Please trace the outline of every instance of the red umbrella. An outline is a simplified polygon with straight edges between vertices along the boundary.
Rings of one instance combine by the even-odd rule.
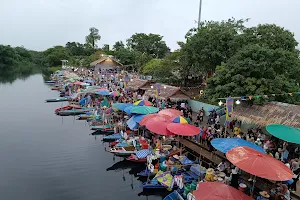
[[[184,114],[182,113],[184,112],[174,109],[164,109],[162,110],[157,113],[162,114],[163,114],[167,115],[171,117],[176,117]]]
[[[196,135],[200,133],[200,129],[198,127],[188,124],[173,123],[169,123],[171,124],[168,124],[167,129],[171,132],[177,135],[188,136],[192,136]]]
[[[151,118],[146,121],[146,126],[149,131],[150,129],[150,131],[160,135],[167,135],[165,136],[173,135],[172,132],[171,134],[167,128],[167,126],[170,122],[171,123],[170,119],[163,119],[159,116]]]
[[[157,120],[161,119],[159,120],[165,120],[170,119],[170,117],[166,115],[163,115],[155,113],[156,114],[149,114],[144,117],[143,118],[139,123],[141,126],[145,126],[148,120],[154,118],[158,119]]]
[[[293,173],[286,165],[267,154],[264,154],[260,152],[248,147],[244,147],[240,146],[241,147],[236,147],[230,150],[226,153],[226,157],[231,163],[244,171],[259,177],[271,180],[278,181],[284,181],[289,180],[293,178]]]
[[[249,196],[248,196],[242,192],[230,186],[224,184],[220,182],[201,182],[203,183],[199,183],[198,188],[194,193],[196,200],[254,200]]]

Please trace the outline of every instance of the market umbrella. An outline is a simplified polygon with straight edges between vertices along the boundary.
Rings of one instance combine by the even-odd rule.
[[[95,94],[102,95],[102,96],[106,96],[110,95],[110,92],[107,90],[100,90],[96,92],[95,93]]]
[[[203,182],[198,184],[198,189],[192,193],[195,195],[196,200],[254,200],[249,196],[248,196],[241,191],[234,188],[230,186],[220,182]]]
[[[158,122],[162,120],[170,119],[171,118],[167,115],[154,113],[155,114],[151,114],[147,115],[144,117],[143,118],[139,123],[141,126],[145,126],[148,120],[153,119],[151,118],[155,118]]]
[[[125,112],[128,114],[132,114],[131,109],[139,106],[131,105],[127,107],[124,109],[124,113]]]
[[[130,109],[131,113],[142,114],[149,114],[158,112],[159,110],[158,108],[150,106],[137,106]]]
[[[147,115],[140,114],[135,115],[133,116],[133,120],[137,123],[138,123]]]
[[[278,124],[271,124],[267,126],[266,129],[270,134],[280,139],[284,140],[288,142],[299,144],[300,144],[300,129],[291,127],[289,126]]]
[[[235,147],[227,152],[226,155],[227,158],[231,163],[244,171],[259,177],[271,180],[278,181],[285,181],[289,180],[293,178],[293,172],[284,164],[278,160],[267,154],[262,153],[253,149],[249,147]]]
[[[148,120],[147,120],[146,124],[146,128],[152,132],[160,135],[164,135],[166,136],[173,135],[167,128],[168,124],[172,122],[171,121],[170,119],[164,119],[157,117],[160,119],[156,119],[156,117],[155,117]]]
[[[120,95],[122,94],[116,91],[115,91],[111,93],[110,92],[110,96],[114,96],[114,97],[118,96],[122,96]]]
[[[171,117],[175,117],[178,116],[183,115],[183,112],[175,109],[164,109],[162,110],[157,113],[162,114],[163,114],[167,115]]]
[[[133,130],[137,129],[138,125],[138,123],[136,123],[133,119],[133,117],[132,117],[126,121],[127,126],[132,130]]]
[[[174,117],[172,120],[173,123],[188,124],[188,123],[187,119],[181,116],[176,116],[178,117]]]
[[[175,134],[177,135],[188,136],[192,136],[196,135],[200,133],[200,129],[198,127],[188,124],[173,123],[169,123],[171,124],[168,124],[167,128],[170,132]]]
[[[154,105],[150,102],[146,100],[140,100],[138,101],[133,103],[134,105],[143,106],[152,106]]]
[[[126,103],[114,103],[116,104],[112,104],[112,107],[122,111],[124,111],[124,109],[130,106],[132,106],[132,104]]]
[[[257,145],[251,142],[249,142],[245,140],[238,138],[216,138],[211,141],[212,146],[218,150],[223,153],[225,153],[235,147],[242,146],[244,146],[249,147],[258,151],[262,153],[265,153],[264,149]]]

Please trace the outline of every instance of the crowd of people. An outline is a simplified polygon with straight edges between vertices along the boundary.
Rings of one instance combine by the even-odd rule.
[[[173,107],[183,112],[183,116],[196,126],[199,126],[199,135],[194,136],[193,141],[207,146],[210,152],[216,151],[210,142],[215,138],[240,138],[252,142],[261,147],[271,156],[281,161],[289,167],[294,173],[294,179],[281,183],[277,183],[276,187],[268,192],[263,191],[259,193],[259,200],[272,198],[290,200],[290,191],[296,191],[296,187],[300,174],[300,162],[299,158],[300,152],[298,146],[280,140],[267,134],[259,127],[250,128],[246,131],[241,129],[241,122],[234,119],[229,123],[225,125],[221,123],[221,116],[216,110],[206,111],[202,107],[197,113],[193,113],[192,108],[184,101],[174,103],[169,99],[161,99],[156,96],[146,96],[140,91],[131,91],[126,86],[126,82],[120,80],[119,76],[124,79],[124,75],[129,80],[138,76],[137,74],[128,74],[105,70],[97,73],[87,69],[77,70],[71,70],[80,76],[82,82],[89,80],[90,86],[99,86],[105,88],[111,92],[115,91],[121,94],[108,98],[93,94],[85,93],[81,93],[85,87],[78,85],[65,85],[66,96],[71,96],[81,104],[88,107],[96,107],[96,115],[104,116],[104,109],[117,102],[122,103],[132,103],[139,100],[147,100],[153,103],[153,105],[161,109]],[[223,160],[215,170],[225,173],[225,182],[229,182],[235,188],[239,188],[239,180],[240,170],[234,166],[233,169],[227,160]],[[124,123],[124,114],[116,115],[112,114],[112,118],[105,120],[112,120],[109,122],[116,125],[115,132],[122,130],[126,131]],[[248,181],[254,181],[251,176]]]

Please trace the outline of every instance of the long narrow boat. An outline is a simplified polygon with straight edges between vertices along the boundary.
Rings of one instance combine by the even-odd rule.
[[[55,111],[56,115],[59,111],[65,110],[78,109],[82,108],[81,107],[80,105],[72,104],[70,105],[69,105],[59,108],[58,107]]]
[[[184,199],[179,192],[175,190],[176,191],[174,191],[164,198],[163,200],[184,200]]]
[[[141,187],[144,189],[165,189],[166,187],[158,182],[156,178],[154,178],[148,182],[143,183]]]
[[[103,137],[103,141],[112,141],[117,140],[122,138],[121,134],[117,133],[118,134],[114,134]]]
[[[103,129],[105,130],[99,130],[95,131],[92,133],[90,134],[93,135],[110,135],[114,133],[114,131],[112,130],[107,130]]]
[[[51,81],[45,81],[45,83],[51,85],[56,83],[56,81],[49,80]]]
[[[65,116],[78,115],[83,114],[90,111],[90,109],[73,109],[71,110],[63,110],[58,112],[58,115]]]
[[[133,162],[140,163],[146,163],[147,162],[147,158],[138,158],[134,155],[130,155],[132,156],[129,156],[126,160]]]
[[[106,130],[104,129],[112,130],[112,128],[110,128],[114,125],[107,124],[103,124],[105,125],[91,126],[90,129],[93,130]]]
[[[117,156],[130,156],[131,154],[135,154],[136,152],[136,150],[134,146],[130,146],[126,147],[118,147],[112,148],[109,150],[107,151],[111,153],[112,153]]]
[[[52,102],[60,102],[67,101],[70,99],[66,97],[59,97],[61,98],[49,99],[44,100],[49,103]]]

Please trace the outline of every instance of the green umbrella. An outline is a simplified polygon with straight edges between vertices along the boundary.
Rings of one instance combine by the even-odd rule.
[[[159,111],[159,109],[155,107],[149,106],[135,106],[137,107],[133,107],[130,111],[131,113],[140,114],[146,114],[144,115],[148,114],[155,113]]]
[[[276,137],[285,141],[293,143],[300,144],[300,129],[284,125],[278,124],[271,124],[267,126],[266,129],[270,134]]]

